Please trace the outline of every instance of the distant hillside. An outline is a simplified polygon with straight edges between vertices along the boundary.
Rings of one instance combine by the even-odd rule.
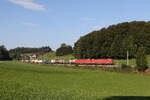
[[[42,55],[48,52],[51,52],[53,50],[48,46],[42,46],[44,47],[37,48],[23,47],[16,47],[18,48],[10,49],[9,52],[10,56],[14,59],[18,59],[21,58],[22,54],[23,56],[26,55],[30,55],[34,54],[38,55]]]
[[[74,59],[74,56],[72,55],[58,56],[57,57],[55,52],[49,52],[51,53],[47,53],[42,56],[39,56],[38,59],[45,59],[49,60],[54,59],[62,59],[66,61],[69,61],[70,59]]]
[[[44,46],[44,47],[37,48],[23,47],[19,47],[12,49],[9,50],[10,53],[18,53],[22,54],[27,53],[32,53],[45,52],[49,52],[53,50],[48,46]]]
[[[74,52],[76,58],[111,58],[120,59],[124,59],[126,58],[127,50],[129,53],[129,57],[131,58],[135,58],[136,54],[138,48],[142,46],[146,49],[146,53],[149,54],[150,54],[150,22],[139,21],[135,21],[133,22],[128,22],[122,23],[115,25],[109,26],[108,28],[104,28],[100,30],[92,32],[82,37],[75,43]]]

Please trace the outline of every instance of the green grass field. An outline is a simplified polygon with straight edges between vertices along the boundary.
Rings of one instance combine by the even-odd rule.
[[[126,96],[142,96],[142,97],[150,95],[150,76],[137,75],[133,74],[125,74],[110,72],[106,72],[95,70],[69,68],[56,66],[43,65],[25,64],[19,62],[15,62],[13,61],[11,62],[0,62],[0,100],[101,100],[105,98],[108,98],[112,96],[120,96],[125,99],[107,99],[110,100],[127,100],[123,97]]]

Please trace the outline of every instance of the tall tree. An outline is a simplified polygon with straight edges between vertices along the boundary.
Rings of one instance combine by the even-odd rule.
[[[56,56],[62,56],[70,54],[74,53],[73,52],[72,47],[63,43],[62,45],[61,43],[60,49],[59,47],[56,51]]]
[[[2,45],[1,47],[0,45],[0,60],[11,60],[11,58],[10,58],[8,50]]]

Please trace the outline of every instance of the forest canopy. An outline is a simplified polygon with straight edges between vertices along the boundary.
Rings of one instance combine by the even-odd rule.
[[[116,25],[112,25],[106,28],[103,28],[100,30],[92,32],[82,37],[75,43],[74,48],[74,54],[76,58],[84,59],[89,58],[97,58],[95,59],[102,58],[107,58],[122,59],[126,58],[126,54],[128,50],[129,54],[130,59],[131,58],[135,58],[136,55],[135,55],[139,47],[144,47],[146,51],[146,54],[150,54],[150,22],[139,21],[135,21],[133,22],[128,22],[120,23]]]

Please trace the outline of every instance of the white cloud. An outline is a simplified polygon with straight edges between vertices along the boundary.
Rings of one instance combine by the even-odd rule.
[[[33,27],[37,27],[39,25],[28,22],[25,22],[21,24],[25,25],[23,26]]]
[[[33,0],[7,0],[13,3],[24,7],[25,8],[26,8],[39,11],[45,11],[46,9],[43,5],[35,3]]]

